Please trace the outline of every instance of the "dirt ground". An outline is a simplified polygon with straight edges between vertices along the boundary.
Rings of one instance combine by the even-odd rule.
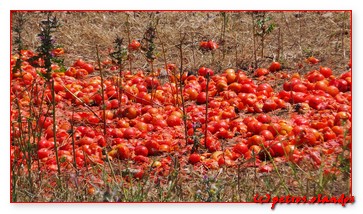
[[[263,58],[261,54],[261,36],[255,36],[255,43],[258,67],[266,67],[274,60],[280,61],[287,70],[292,71],[296,70],[299,63],[306,65],[303,60],[310,56],[318,57],[322,65],[331,67],[336,74],[346,71],[346,66],[350,59],[351,49],[351,13],[347,11],[343,12],[324,12],[304,11],[254,13],[241,11],[224,13],[219,11],[215,12],[139,12],[135,11],[127,12],[123,11],[101,12],[55,12],[62,25],[55,34],[57,43],[66,49],[65,62],[67,66],[79,58],[91,61],[96,59],[95,47],[97,43],[102,51],[102,57],[106,58],[113,45],[116,35],[122,36],[127,46],[128,40],[128,25],[130,38],[141,40],[149,24],[159,22],[156,26],[158,37],[155,41],[157,53],[156,67],[162,67],[164,63],[162,47],[164,45],[167,63],[180,63],[179,51],[176,47],[180,42],[181,35],[187,35],[183,50],[185,70],[194,70],[203,65],[208,65],[217,71],[232,67],[247,70],[250,66],[255,67],[254,54],[253,23],[257,23],[261,16],[265,15],[265,27],[273,25],[274,29],[265,35],[264,50]],[[25,46],[30,49],[35,49],[39,41],[37,34],[39,30],[38,23],[46,17],[45,13],[32,11],[33,12],[21,12],[25,17],[23,36]],[[215,51],[213,59],[210,53],[203,54],[198,45],[201,40],[214,40],[219,44],[219,48]],[[143,53],[136,53],[132,68],[146,68],[147,64]],[[13,19],[17,17],[19,12],[13,12],[12,15]],[[261,30],[255,24],[257,33]],[[308,66],[305,71],[312,69]]]

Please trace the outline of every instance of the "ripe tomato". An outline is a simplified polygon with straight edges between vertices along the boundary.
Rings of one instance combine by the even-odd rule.
[[[206,92],[201,92],[197,97],[197,102],[198,104],[202,104],[206,103],[206,98],[207,100],[206,96]]]
[[[263,105],[263,111],[267,112],[276,110],[278,106],[277,105],[273,99],[269,98],[267,99],[266,99]]]
[[[255,94],[251,93],[249,93],[243,101],[246,105],[251,106],[253,106],[254,103],[257,102],[257,96]]]
[[[333,97],[334,97],[339,93],[339,89],[337,87],[333,86],[329,86],[326,88],[326,92],[332,96]]]
[[[126,108],[123,113],[123,115],[129,119],[133,119],[137,117],[139,113],[138,114],[138,110],[134,107],[132,106],[127,108]]]
[[[322,105],[323,99],[319,96],[311,96],[309,100],[309,106],[315,109],[320,109],[321,107],[321,103]]]
[[[226,80],[220,80],[216,83],[216,87],[219,92],[224,91],[226,91],[229,87]],[[241,87],[242,89],[242,86]]]
[[[314,72],[310,72],[307,77],[308,81],[313,83],[319,81],[324,80],[325,77],[320,73],[317,71],[312,71]]]
[[[148,150],[148,154],[151,155],[156,155],[159,151],[159,147],[160,147],[159,143],[155,142],[157,141],[150,140],[146,142],[145,146],[146,146]]]
[[[208,46],[209,50],[214,50],[218,48],[218,44],[212,40],[209,40],[208,42]]]
[[[148,155],[148,151],[147,147],[146,147],[142,145],[139,145],[135,147],[135,155],[141,155],[147,157]]]
[[[154,117],[153,121],[153,125],[156,127],[164,128],[168,126],[167,122],[165,121],[167,120],[161,119],[155,119]]]
[[[179,117],[175,115],[170,115],[167,119],[166,121],[168,125],[168,126],[172,127],[181,125],[182,121],[183,120]]]
[[[262,76],[267,75],[269,72],[269,70],[264,68],[258,68],[255,72],[255,76],[259,77]]]
[[[140,121],[136,123],[134,127],[138,129],[139,131],[143,132],[147,132],[148,130],[148,125],[145,123]]]
[[[160,144],[159,149],[160,152],[170,152],[170,146],[166,144]]]
[[[316,64],[320,61],[318,59],[312,56],[308,58],[307,59],[306,61],[310,64]]]
[[[195,164],[201,161],[201,156],[198,154],[194,153],[190,155],[189,158],[189,163],[194,164]]]
[[[132,159],[136,162],[141,163],[149,163],[149,159],[150,160],[148,157],[141,155],[137,155]]]
[[[42,148],[38,150],[38,158],[41,159],[45,158],[50,156],[51,152],[49,149],[45,148]]]
[[[272,72],[279,71],[281,68],[281,64],[278,62],[272,62],[269,68],[270,71]]]
[[[85,63],[82,67],[82,69],[84,69],[89,73],[87,74],[92,74],[90,73],[94,72],[94,66],[88,63]]]
[[[307,92],[307,88],[304,84],[300,83],[295,85],[294,85],[292,90],[296,92],[301,92],[306,93]]]
[[[248,150],[248,148],[246,144],[242,142],[241,142],[237,144],[233,147],[233,151],[239,154],[244,155]]]
[[[198,74],[201,76],[206,76],[207,74],[208,72],[210,76],[213,76],[214,75],[214,71],[210,69],[205,67],[201,67],[198,71]]]
[[[185,88],[185,93],[189,95],[189,100],[196,100],[198,95],[198,91],[194,88],[187,88],[186,90]]]
[[[249,138],[247,142],[250,147],[253,145],[263,145],[265,141],[264,137],[260,135],[253,135],[253,136]]]
[[[130,128],[126,128],[123,132],[123,134],[124,138],[128,139],[132,139],[136,137],[136,129],[133,127],[128,127]]]
[[[88,122],[91,124],[98,124],[100,122],[99,118],[94,115],[92,115],[88,117]]]
[[[128,45],[128,49],[131,51],[135,51],[139,49],[141,46],[140,42],[139,42],[136,40],[132,40],[130,44]]]
[[[326,89],[328,86],[328,82],[325,80],[320,80],[322,81],[317,81],[315,84],[314,88],[315,90],[319,90],[326,91]]]
[[[267,83],[263,83],[259,85],[258,84],[257,91],[267,91],[269,93],[273,92],[273,88]]]
[[[41,116],[38,121],[39,126],[44,129],[48,128],[49,126],[53,124],[53,121],[51,117],[47,117]]]
[[[269,115],[265,114],[259,114],[256,119],[260,122],[263,123],[270,123],[271,121],[271,117]]]
[[[270,147],[272,151],[272,156],[275,157],[280,157],[285,155],[284,145],[280,142],[275,142],[271,143]]]
[[[54,142],[53,140],[41,139],[38,143],[38,149],[40,149],[45,148],[50,149],[54,147]]]
[[[118,157],[121,159],[129,159],[131,156],[131,154],[129,149],[125,144],[121,144],[117,146]]]
[[[330,68],[326,67],[325,67],[320,66],[320,70],[319,70],[322,75],[326,78],[330,77],[332,74],[332,70]]]
[[[275,138],[273,134],[268,130],[262,130],[260,133],[260,135],[264,137],[266,141],[267,140],[273,140]]]
[[[235,82],[237,76],[236,75],[235,71],[232,69],[227,69],[225,72],[228,85],[229,84],[230,84],[234,82]]]

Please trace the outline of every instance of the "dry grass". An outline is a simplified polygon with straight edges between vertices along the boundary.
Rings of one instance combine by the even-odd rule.
[[[218,69],[224,69],[230,67],[247,68],[253,64],[253,44],[251,15],[245,12],[233,12],[227,14],[224,42],[221,41],[223,18],[220,12],[161,12],[157,13],[143,12],[56,12],[57,17],[61,20],[62,25],[56,35],[57,43],[63,45],[66,51],[66,63],[71,64],[78,58],[95,61],[95,45],[98,44],[103,52],[103,57],[107,57],[109,49],[113,47],[113,42],[117,34],[127,40],[126,25],[127,17],[129,17],[131,39],[142,39],[146,28],[151,20],[160,20],[157,29],[161,40],[156,40],[157,51],[161,56],[155,61],[156,67],[162,67],[164,62],[162,57],[161,42],[165,44],[167,63],[179,63],[178,51],[174,46],[179,43],[180,31],[187,34],[187,44],[184,51],[184,63],[186,69],[197,69],[202,65],[210,65],[210,56],[204,56],[198,48],[199,42],[203,39],[212,39],[220,43],[220,47],[216,54],[215,64],[211,67]],[[289,70],[297,70],[296,63],[303,62],[306,57],[314,56],[322,61],[321,65],[329,65],[337,73],[343,72],[350,59],[350,12],[268,12],[267,16],[272,18],[269,24],[274,23],[277,27],[266,37],[264,58],[260,57],[260,49],[258,45],[258,66],[265,67],[274,59],[284,63],[285,68]],[[45,17],[43,12],[26,13],[24,44],[31,49],[37,47],[39,41],[36,36],[39,31],[36,24]],[[146,67],[145,60],[140,54],[136,56],[135,67]],[[192,48],[196,51],[193,61]],[[222,50],[225,50],[225,58],[222,57]],[[277,58],[279,51],[280,59]]]

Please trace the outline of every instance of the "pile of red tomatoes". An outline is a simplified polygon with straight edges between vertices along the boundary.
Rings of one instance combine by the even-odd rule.
[[[64,72],[54,72],[53,77],[55,83],[56,121],[53,121],[49,108],[52,98],[50,85],[39,75],[40,70],[27,62],[27,56],[34,54],[28,51],[22,55],[23,59],[20,71],[11,74],[11,121],[13,125],[11,132],[11,158],[21,160],[22,153],[15,139],[20,137],[19,129],[26,133],[26,118],[39,109],[42,114],[38,121],[32,121],[31,126],[41,128],[40,140],[34,140],[37,153],[34,159],[39,161],[46,170],[57,170],[55,155],[53,122],[56,122],[56,141],[63,171],[69,169],[74,159],[78,167],[94,164],[104,164],[106,159],[126,161],[135,169],[134,177],[142,177],[145,168],[152,167],[163,175],[167,174],[172,161],[170,157],[178,157],[181,164],[191,164],[197,167],[202,165],[211,169],[227,166],[233,167],[240,163],[248,163],[259,168],[262,173],[272,171],[271,161],[283,162],[290,161],[297,163],[304,159],[309,159],[314,165],[319,166],[325,161],[324,167],[328,167],[332,164],[334,155],[341,153],[344,147],[351,147],[351,70],[342,73],[335,77],[329,67],[321,67],[302,76],[298,74],[288,74],[281,70],[281,65],[274,61],[268,69],[259,68],[250,77],[245,71],[228,69],[217,75],[212,69],[201,67],[196,75],[185,73],[181,77],[169,75],[169,81],[162,85],[158,79],[158,70],[151,76],[140,70],[122,72],[122,83],[120,88],[117,67],[105,62],[103,67],[108,71],[103,82],[104,95],[101,94],[101,79],[98,71],[92,64],[79,60]],[[256,76],[267,76],[284,77],[284,82],[280,91],[273,84],[256,80]],[[182,87],[183,99],[180,94],[180,77],[183,83]],[[17,56],[13,56],[11,62],[13,68]],[[17,122],[20,115],[22,119],[22,128]],[[184,100],[185,112],[184,116],[182,100]],[[184,118],[187,129],[184,133]],[[205,115],[208,102],[208,116]],[[169,65],[172,70],[177,66]]]

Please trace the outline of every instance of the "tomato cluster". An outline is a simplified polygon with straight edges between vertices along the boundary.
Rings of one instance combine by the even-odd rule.
[[[142,70],[122,72],[123,78],[122,87],[118,87],[119,80],[117,74],[108,76],[103,83],[104,95],[101,94],[101,79],[93,65],[82,60],[78,60],[64,72],[55,72],[53,76],[57,114],[57,121],[53,120],[47,109],[52,100],[51,87],[38,75],[41,69],[33,67],[24,57],[20,72],[14,73],[11,78],[11,121],[17,121],[19,117],[30,117],[30,110],[40,109],[41,117],[31,125],[41,128],[41,135],[35,146],[37,150],[37,158],[49,170],[56,170],[53,123],[56,123],[56,138],[58,146],[58,154],[62,160],[62,168],[67,169],[74,158],[79,167],[91,164],[103,164],[106,158],[131,161],[135,170],[134,177],[141,177],[145,168],[151,166],[162,175],[166,175],[171,163],[170,156],[175,153],[182,162],[197,165],[203,164],[208,168],[217,168],[223,165],[234,166],[238,162],[254,158],[253,166],[259,166],[262,173],[273,170],[268,160],[291,161],[296,163],[305,158],[311,159],[317,167],[322,163],[322,155],[338,154],[346,144],[350,147],[351,135],[351,70],[334,77],[331,69],[324,67],[310,72],[303,76],[296,74],[290,75],[281,70],[281,65],[274,61],[268,69],[258,68],[255,72],[256,76],[273,76],[287,80],[280,91],[274,89],[275,85],[257,80],[247,75],[246,71],[227,69],[220,74],[215,74],[213,70],[205,67],[199,68],[198,75],[186,74],[169,78],[169,82],[161,84],[157,77],[148,75]],[[19,129],[27,130],[18,123],[14,123],[11,134],[12,140],[11,148],[13,161],[23,155],[14,139],[19,137]],[[117,69],[110,63],[104,63],[105,68],[111,71]],[[177,84],[181,77],[184,105],[179,90],[181,86]],[[139,46],[136,40],[128,48],[137,50]],[[209,47],[209,41],[202,45],[212,49],[216,44]],[[13,56],[11,65],[15,66],[16,56]],[[184,135],[184,119],[187,136],[187,141]],[[34,54],[28,50],[23,56]],[[208,116],[205,115],[208,99]],[[76,145],[73,152],[72,139]],[[185,116],[182,110],[185,105]],[[170,64],[170,68],[177,69]],[[325,167],[332,163],[325,163]]]
[[[215,41],[211,40],[207,41],[204,41],[200,42],[200,49],[206,51],[211,51],[217,49],[218,49],[218,45]]]

